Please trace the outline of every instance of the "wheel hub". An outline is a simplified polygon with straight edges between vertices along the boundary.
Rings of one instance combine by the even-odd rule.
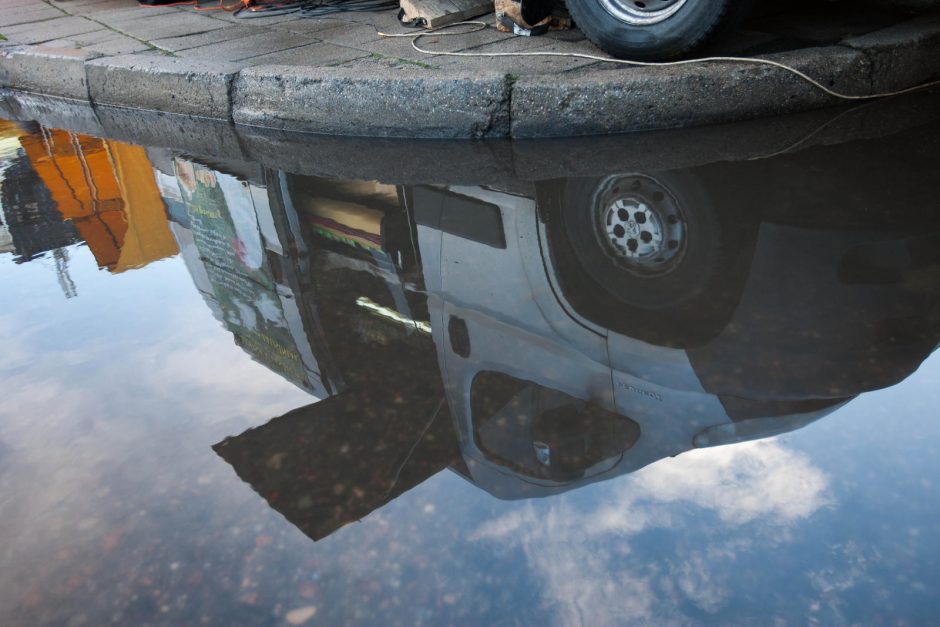
[[[606,253],[619,265],[637,274],[648,276],[660,275],[669,272],[680,262],[685,250],[686,222],[675,198],[667,188],[653,178],[643,175],[628,175],[621,177],[614,177],[602,186],[595,204],[597,220],[595,231]]]
[[[685,5],[688,0],[599,0],[606,11],[619,20],[628,24],[638,26],[647,26],[660,23],[673,16]]]

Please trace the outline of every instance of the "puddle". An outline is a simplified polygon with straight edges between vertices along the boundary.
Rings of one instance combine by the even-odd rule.
[[[937,615],[938,483],[940,296],[940,214],[935,192],[940,132],[935,108],[910,99],[896,104],[730,127],[570,142],[406,144],[253,133],[172,118],[30,105],[43,122],[0,122],[0,293],[0,535],[0,615],[4,624],[556,624],[826,622],[928,622]]]

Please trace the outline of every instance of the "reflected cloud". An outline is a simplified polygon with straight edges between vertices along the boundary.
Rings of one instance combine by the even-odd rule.
[[[715,511],[724,522],[743,524],[761,516],[773,517],[781,522],[791,522],[810,515],[826,503],[827,477],[804,456],[787,449],[775,441],[761,441],[713,449],[694,450],[666,463],[658,464],[636,474],[635,481],[642,497],[657,502],[687,501],[703,508]]]
[[[506,549],[521,549],[531,574],[544,582],[542,597],[556,609],[559,624],[602,625],[651,622],[655,615],[657,624],[686,623],[691,618],[680,610],[688,604],[706,613],[714,613],[729,601],[731,590],[723,578],[740,555],[749,552],[750,541],[711,540],[686,552],[664,550],[654,566],[633,558],[634,549],[641,549],[657,530],[689,528],[691,524],[708,525],[706,512],[716,515],[726,529],[760,521],[763,529],[784,529],[833,503],[828,476],[803,455],[789,449],[774,439],[696,451],[650,465],[609,489],[603,503],[585,509],[573,495],[558,498],[545,510],[526,505],[482,525],[468,536],[472,541],[502,543]],[[776,533],[764,542],[786,542],[786,533]]]
[[[159,518],[151,520],[154,494],[178,494],[184,484],[189,492],[201,478],[213,485],[227,477],[226,469],[203,454],[186,454],[187,449],[205,450],[225,430],[245,425],[266,411],[287,410],[310,397],[253,362],[229,341],[197,297],[166,299],[166,293],[146,280],[167,281],[166,273],[152,268],[142,271],[135,286],[124,288],[127,299],[162,307],[159,322],[124,317],[119,304],[114,306],[111,317],[85,317],[78,300],[69,312],[81,321],[81,338],[64,331],[64,341],[57,342],[55,323],[41,318],[28,327],[14,327],[10,316],[0,315],[0,333],[4,338],[4,359],[0,371],[4,391],[0,425],[0,492],[3,496],[0,530],[5,541],[0,551],[0,607],[15,608],[38,581],[46,598],[56,598],[69,575],[104,559],[107,553],[118,547],[129,554],[137,549],[121,543],[122,534],[137,538],[142,552],[159,528]],[[213,515],[237,518],[238,501],[228,497]],[[85,281],[90,288],[110,278],[100,274]],[[137,565],[122,572],[132,579]]]

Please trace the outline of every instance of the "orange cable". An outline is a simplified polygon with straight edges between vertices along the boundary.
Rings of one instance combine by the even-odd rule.
[[[144,8],[159,8],[181,6],[195,6],[198,4],[198,0],[190,0],[168,4],[150,5],[142,3],[139,3],[139,7]]]
[[[254,0],[239,0],[229,5],[224,5],[223,0],[219,0],[218,6],[204,8],[196,6],[196,11],[208,11],[223,10],[227,12],[233,12],[242,8],[246,8],[253,4]]]

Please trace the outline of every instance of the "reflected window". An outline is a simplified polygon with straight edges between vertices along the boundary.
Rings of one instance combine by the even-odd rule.
[[[561,482],[585,478],[606,472],[617,465],[623,453],[635,444],[640,434],[639,425],[631,420],[559,391],[501,373],[486,371],[475,376],[471,390],[471,404],[474,438],[479,449],[488,460],[524,475],[537,479]]]

